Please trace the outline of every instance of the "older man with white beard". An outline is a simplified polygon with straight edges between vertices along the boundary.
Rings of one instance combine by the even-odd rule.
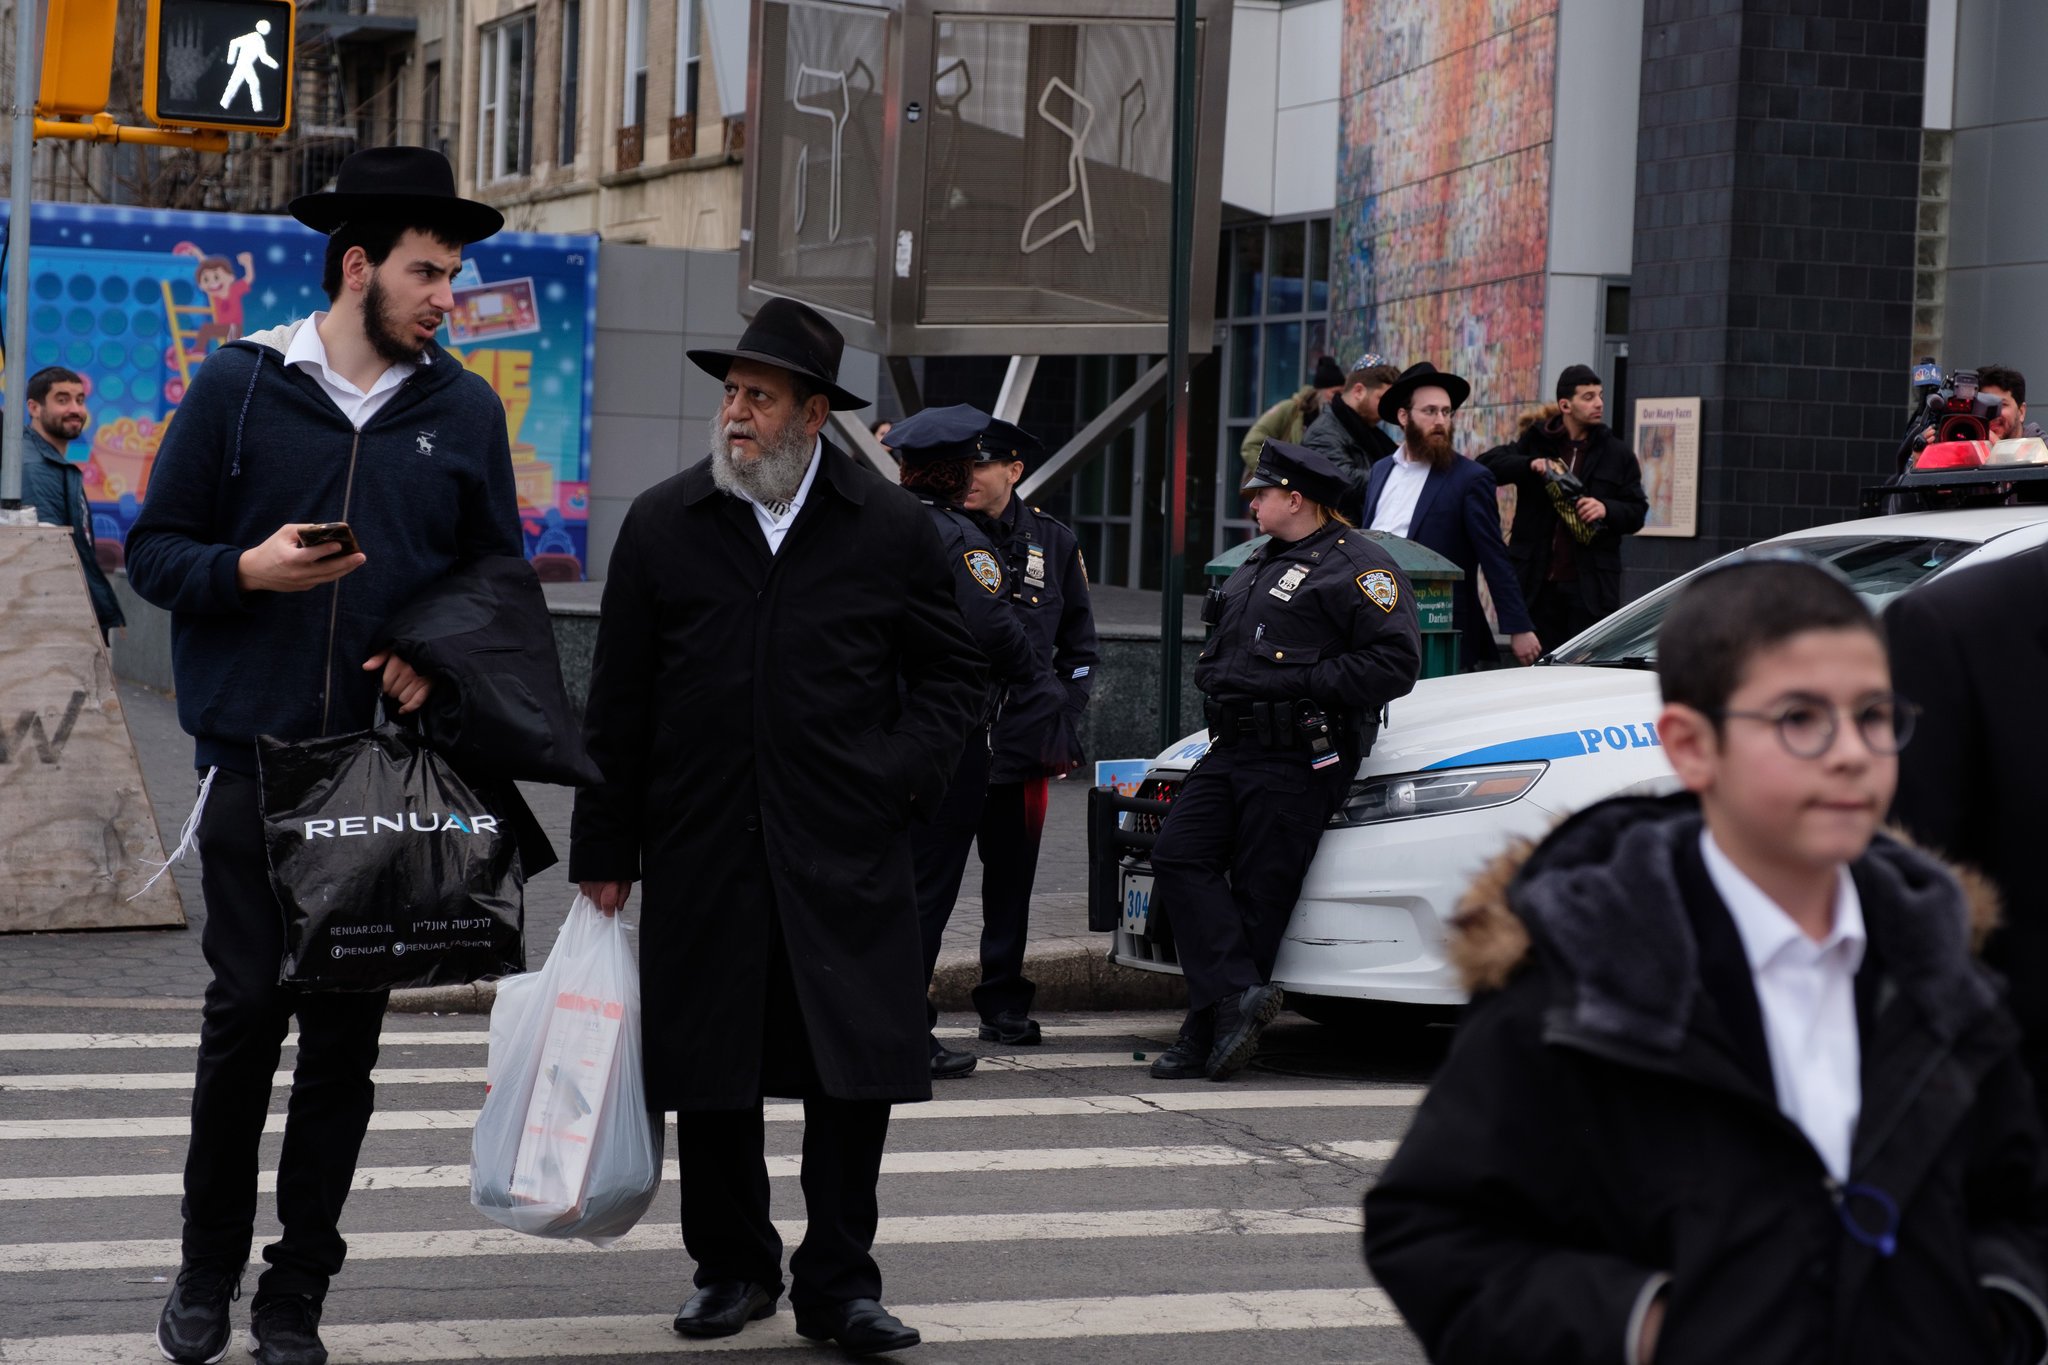
[[[916,1345],[920,1336],[881,1307],[881,1276],[871,1253],[878,1217],[876,1187],[891,1105],[931,1097],[923,970],[908,831],[913,813],[939,801],[983,704],[986,668],[963,624],[939,538],[923,506],[821,438],[830,410],[866,406],[836,382],[843,341],[818,313],[791,300],[770,300],[733,350],[691,351],[691,360],[725,385],[711,456],[636,498],[620,531],[605,585],[585,735],[606,780],[577,797],[569,874],[605,913],[617,913],[640,881],[646,1085],[651,1106],[677,1111],[683,1243],[696,1264],[694,1289],[672,1324],[688,1338],[726,1337],[773,1313],[784,1284],[763,1149],[763,1096],[801,1097],[807,1233],[789,1263],[796,1331],[861,1356]]]

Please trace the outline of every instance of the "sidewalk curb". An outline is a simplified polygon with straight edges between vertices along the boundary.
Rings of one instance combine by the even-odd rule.
[[[1026,973],[1038,988],[1033,1007],[1043,1011],[1184,1009],[1186,1002],[1185,983],[1179,975],[1144,971],[1111,964],[1101,949],[1075,943],[1026,954]],[[495,981],[476,984],[392,991],[388,1008],[391,1013],[488,1014],[496,995]],[[972,990],[979,980],[979,963],[971,958],[939,963],[932,986],[932,998],[942,1012],[973,1011]]]

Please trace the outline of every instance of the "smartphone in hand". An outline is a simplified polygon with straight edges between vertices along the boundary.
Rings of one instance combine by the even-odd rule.
[[[349,555],[361,553],[349,525],[345,522],[332,522],[305,526],[298,532],[298,543],[301,548],[330,543],[339,544],[342,554]]]

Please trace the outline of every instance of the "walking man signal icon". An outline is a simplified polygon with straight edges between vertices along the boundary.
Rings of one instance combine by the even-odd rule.
[[[233,68],[229,81],[219,102],[223,110],[229,109],[239,87],[247,86],[253,112],[261,114],[263,110],[261,90],[256,70],[258,62],[275,70],[280,65],[269,53],[265,39],[272,29],[268,20],[257,20],[253,31],[236,37],[229,44],[225,59]]]

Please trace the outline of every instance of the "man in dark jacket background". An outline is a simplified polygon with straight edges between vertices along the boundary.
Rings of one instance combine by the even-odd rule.
[[[1300,444],[1326,457],[1344,479],[1350,491],[1336,511],[1354,524],[1360,523],[1370,468],[1375,462],[1393,454],[1399,443],[1378,425],[1394,414],[1381,410],[1380,397],[1400,378],[1401,370],[1376,353],[1367,352],[1354,362],[1335,401],[1328,403],[1304,432]]]
[[[1518,439],[1478,457],[1500,484],[1518,489],[1508,550],[1543,649],[1552,649],[1618,609],[1621,602],[1621,542],[1643,526],[1649,508],[1636,456],[1604,422],[1604,390],[1599,376],[1587,365],[1573,365],[1562,371],[1556,386],[1558,408],[1526,423]],[[1584,487],[1576,497],[1553,492],[1553,468],[1569,473]]]
[[[29,419],[24,447],[23,502],[36,508],[38,524],[71,528],[103,641],[112,631],[126,622],[105,572],[98,561],[81,466],[68,458],[69,442],[78,438],[89,421],[84,382],[79,373],[53,365],[38,371],[28,379],[26,403]]]
[[[790,1265],[796,1331],[863,1355],[915,1345],[920,1337],[881,1307],[876,1190],[892,1103],[930,1099],[928,1031],[909,825],[942,797],[986,701],[987,671],[963,623],[937,532],[919,501],[820,438],[830,411],[866,406],[838,383],[841,335],[810,307],[782,298],[766,303],[733,350],[692,350],[690,360],[724,383],[711,456],[638,496],[622,524],[604,591],[586,721],[587,745],[607,780],[577,796],[570,873],[602,911],[616,912],[640,880],[646,1089],[650,1106],[677,1111],[682,1231],[698,1289],[675,1316],[675,1330],[691,1338],[726,1337],[773,1313],[783,1286],[781,1240],[771,1219],[762,1097],[799,1096],[805,1107],[802,1182],[809,1223]]]
[[[1050,660],[1051,673],[1029,689],[1013,690],[991,736],[992,767],[976,843],[982,867],[981,979],[972,996],[981,1019],[980,1038],[1013,1046],[1039,1043],[1040,1027],[1029,1015],[1036,987],[1023,973],[1031,898],[1047,805],[1049,779],[1061,779],[1083,762],[1081,735],[1098,657],[1086,569],[1075,535],[1066,525],[1014,494],[1025,469],[1024,454],[1040,444],[1029,437],[1020,445],[983,442],[966,508],[985,516],[1005,561],[1009,595],[1040,661]]]
[[[214,977],[206,992],[186,1163],[182,1265],[161,1316],[156,1341],[168,1360],[219,1360],[253,1235],[259,1151],[283,1034],[296,1015],[300,1041],[276,1189],[281,1226],[250,1311],[257,1359],[267,1365],[323,1365],[319,1314],[346,1247],[336,1228],[374,1102],[372,1082],[386,995],[302,992],[278,985],[285,922],[270,883],[260,807],[255,738],[306,739],[369,727],[380,690],[407,713],[424,703],[431,684],[379,643],[385,623],[398,608],[468,560],[523,551],[503,404],[484,380],[465,371],[434,344],[465,245],[492,235],[503,221],[494,208],[457,198],[447,160],[421,148],[380,148],[354,154],[338,170],[336,191],[295,199],[293,216],[328,237],[324,279],[330,310],[223,346],[201,366],[157,457],[141,516],[127,538],[127,568],[137,594],[171,611],[178,712],[204,770],[197,831],[207,912],[202,947]],[[308,523],[349,522],[359,551],[298,542]],[[431,460],[418,455],[420,432],[435,436]]]

